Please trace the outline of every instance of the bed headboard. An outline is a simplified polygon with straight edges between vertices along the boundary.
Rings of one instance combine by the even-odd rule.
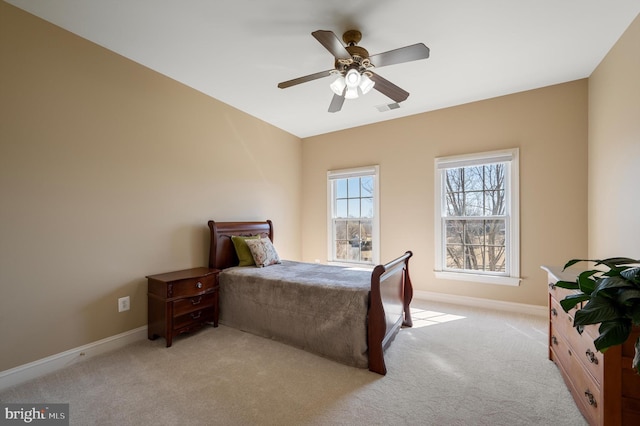
[[[208,223],[210,230],[210,239],[209,268],[224,269],[232,266],[236,266],[239,263],[231,237],[232,236],[248,236],[259,235],[264,238],[267,237],[273,242],[273,228],[271,220],[260,222],[216,222],[211,219]]]

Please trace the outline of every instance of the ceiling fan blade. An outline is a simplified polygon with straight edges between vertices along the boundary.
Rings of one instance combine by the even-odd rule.
[[[369,56],[369,58],[372,64],[376,67],[380,67],[418,60],[428,58],[431,50],[422,43],[418,43],[416,44],[377,54]]]
[[[396,102],[399,103],[407,99],[409,95],[409,93],[392,83],[380,76],[376,74],[372,73],[371,78],[375,83],[373,88],[377,90],[381,93],[390,98]]]
[[[329,107],[328,112],[334,113],[340,111],[342,107],[345,100],[344,96],[334,94],[333,98]]]
[[[282,89],[290,87],[299,84],[315,80],[321,78],[329,76],[334,69],[328,70],[301,77],[283,82],[279,83],[278,87]]]
[[[325,30],[318,30],[311,33],[336,59],[351,60],[352,58],[350,54],[346,49],[340,40],[333,32]]]

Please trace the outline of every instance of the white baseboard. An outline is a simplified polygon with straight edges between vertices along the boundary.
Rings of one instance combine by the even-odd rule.
[[[468,306],[489,309],[505,311],[524,314],[548,317],[549,313],[548,307],[544,306],[508,302],[471,297],[424,291],[414,291],[414,298],[426,301],[430,301]]]
[[[71,364],[112,350],[121,348],[131,343],[147,338],[147,325],[113,336],[79,347],[60,353],[26,364],[7,370],[0,372],[0,392],[11,387],[42,376],[54,372]]]

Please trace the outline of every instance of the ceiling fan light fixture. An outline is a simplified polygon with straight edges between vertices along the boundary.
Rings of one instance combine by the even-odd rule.
[[[361,77],[361,81],[359,85],[359,87],[363,95],[367,94],[374,86],[375,82],[369,78],[369,76],[365,73],[363,73]]]
[[[357,70],[352,68],[346,73],[345,78],[346,86],[349,88],[357,88],[360,83],[361,79],[361,75],[360,74]]]
[[[339,75],[330,85],[330,87],[335,94],[341,96],[344,92],[345,87],[346,89],[346,84],[345,79],[343,76]]]
[[[346,100],[347,99],[354,99],[358,98],[358,95],[357,86],[355,87],[348,87],[347,85],[347,89],[344,96]]]

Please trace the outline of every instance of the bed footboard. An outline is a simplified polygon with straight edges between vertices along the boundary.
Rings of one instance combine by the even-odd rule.
[[[413,290],[409,274],[408,260],[412,255],[412,251],[407,251],[404,255],[384,265],[377,265],[371,274],[371,286],[368,319],[368,336],[369,370],[382,375],[386,374],[386,366],[384,360],[384,351],[389,345],[402,325],[412,327],[412,321],[410,311],[410,305],[413,295]]]

